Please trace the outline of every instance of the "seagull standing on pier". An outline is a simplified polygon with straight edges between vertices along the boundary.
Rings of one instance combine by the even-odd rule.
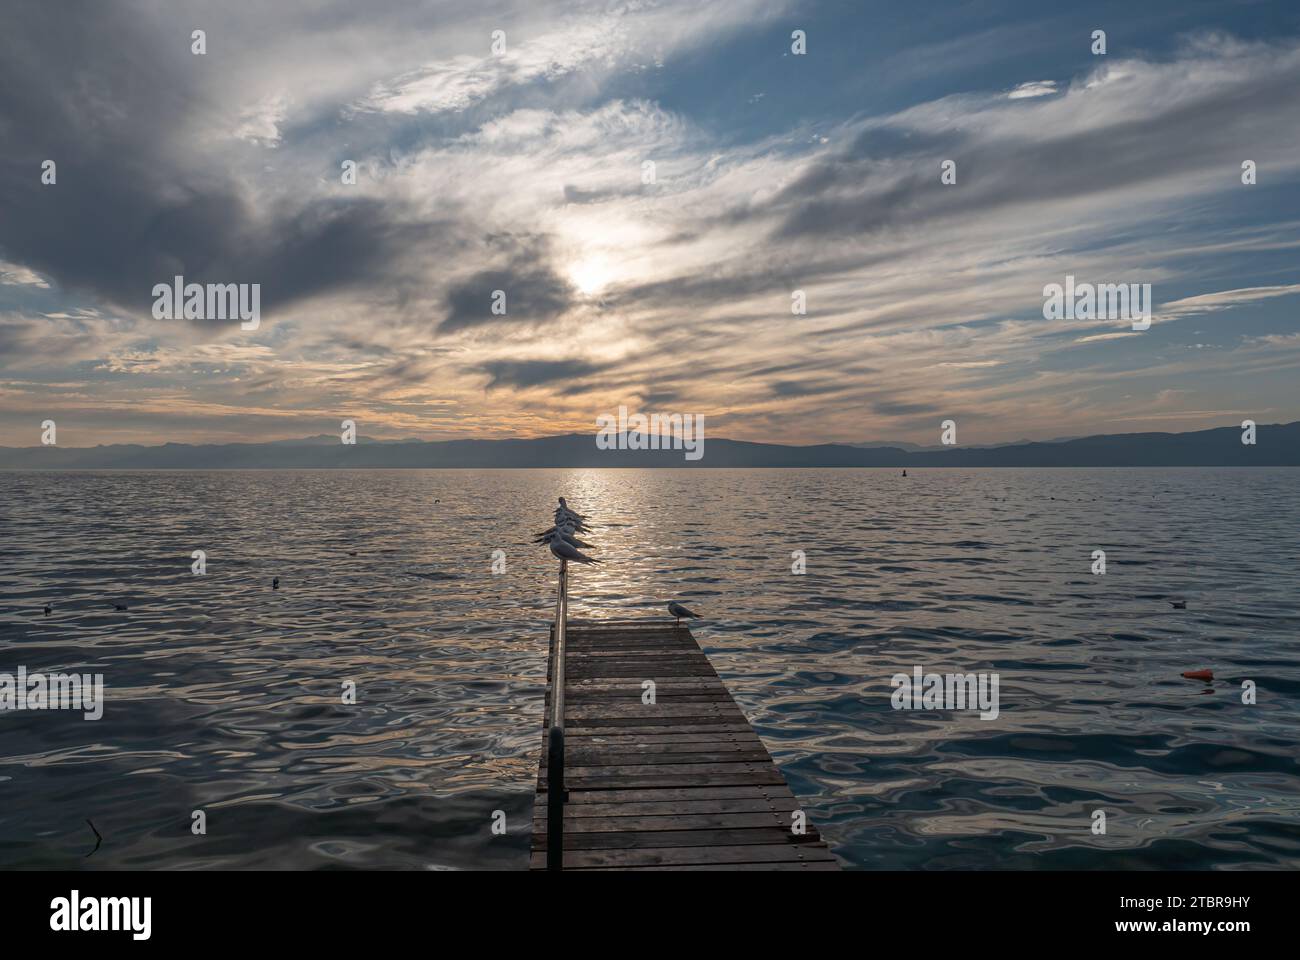
[[[675,629],[679,629],[681,619],[700,619],[699,615],[691,611],[675,601],[670,601],[667,605],[668,612],[676,619]]]

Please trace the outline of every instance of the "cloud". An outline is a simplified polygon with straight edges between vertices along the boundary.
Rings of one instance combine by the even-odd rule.
[[[433,60],[395,78],[378,83],[357,105],[357,109],[405,114],[459,112],[487,100],[531,86],[554,83],[577,74],[587,74],[597,82],[618,71],[644,67],[647,60],[659,64],[667,52],[680,52],[708,42],[720,32],[757,22],[779,11],[784,5],[763,0],[737,0],[713,8],[686,0],[666,0],[653,4],[629,3],[596,10],[587,5],[560,5],[540,29],[505,29],[480,38],[476,51]]]
[[[630,37],[624,18],[617,10],[592,20],[567,20],[552,31],[512,41],[512,31],[500,38],[505,50],[492,53],[489,38],[484,38],[482,55],[463,55],[430,63],[391,81],[381,83],[358,105],[364,109],[405,113],[460,111],[507,88],[552,81],[584,68],[612,64],[630,52]]]
[[[1300,295],[1300,284],[1289,284],[1258,287],[1222,291],[1188,297],[1164,303],[1159,308],[1162,315],[1173,317],[1184,317],[1200,315],[1222,311],[1235,307],[1281,297]]]
[[[1077,338],[1073,341],[1080,344],[1105,341],[1119,339],[1127,339],[1136,335],[1134,332],[1117,332],[1113,333],[1097,334]]]
[[[1216,177],[1224,190],[1241,183],[1224,172],[1239,169],[1243,146],[1274,159],[1281,175],[1295,174],[1300,142],[1288,92],[1300,85],[1300,51],[1295,47],[1239,47],[1221,43],[1169,65],[1122,61],[1101,67],[1088,79],[1071,84],[1062,96],[1012,104],[1002,97],[955,96],[864,123],[862,132],[845,149],[829,151],[766,203],[750,206],[745,217],[774,220],[776,237],[788,239],[855,234],[877,235],[889,228],[961,219],[1035,206],[1040,217],[1090,197],[1108,208],[1137,200],[1148,206],[1180,198]],[[869,148],[876,130],[896,139],[912,134],[928,138],[927,156],[886,163]],[[938,190],[940,160],[955,160],[958,182],[953,189]]]
[[[276,147],[281,141],[280,125],[284,122],[290,102],[289,96],[282,94],[272,94],[262,100],[242,113],[233,135],[254,144],[269,147]]]
[[[1056,81],[1052,80],[1023,82],[1007,93],[1007,98],[1013,100],[1035,98],[1054,95],[1058,92],[1056,88]]]
[[[501,268],[479,271],[453,285],[448,293],[446,315],[439,325],[442,332],[454,332],[495,324],[542,326],[562,316],[575,302],[573,285],[557,274],[534,248],[523,252],[516,252],[512,263]],[[503,313],[493,312],[495,303],[500,303]]]
[[[492,361],[482,365],[480,369],[490,377],[485,389],[491,390],[500,387],[510,387],[525,389],[555,383],[580,379],[599,372],[601,366],[584,361],[570,359],[560,360]]]
[[[27,285],[45,289],[49,288],[48,282],[38,274],[23,266],[0,262],[0,285],[17,286]]]

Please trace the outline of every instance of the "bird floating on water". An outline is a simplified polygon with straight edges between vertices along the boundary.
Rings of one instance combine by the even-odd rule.
[[[52,606],[47,603],[44,607],[44,615],[49,616],[52,611]]]
[[[277,591],[279,586],[280,581],[279,577],[273,577],[272,588]]]
[[[126,611],[128,608],[126,604],[113,601],[109,601],[116,611]]]
[[[681,619],[699,619],[700,616],[675,601],[670,601],[667,605],[668,612],[676,619],[675,627],[679,629]]]
[[[1187,600],[1182,600],[1180,601],[1169,601],[1171,605],[1174,609],[1186,609],[1187,605]]]

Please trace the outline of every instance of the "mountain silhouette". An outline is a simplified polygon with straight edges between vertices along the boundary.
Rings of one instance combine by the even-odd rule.
[[[266,443],[122,445],[70,448],[54,446],[0,447],[0,469],[244,469],[329,468],[540,468],[676,467],[707,468],[778,467],[1027,467],[1176,466],[1300,466],[1300,422],[1258,426],[1255,445],[1243,445],[1239,425],[1184,433],[1141,433],[1091,436],[1061,441],[1017,443],[999,446],[905,449],[832,443],[800,446],[705,438],[702,459],[686,461],[683,450],[598,450],[593,435],[574,434],[528,439],[475,439],[440,441],[383,441],[362,437],[356,445],[343,445],[335,434]]]

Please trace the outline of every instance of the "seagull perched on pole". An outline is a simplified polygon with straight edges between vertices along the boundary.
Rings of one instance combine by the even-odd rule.
[[[549,547],[552,554],[558,559],[565,561],[571,561],[586,564],[593,564],[602,562],[585,555],[569,542],[561,537],[557,536],[549,539]]]
[[[558,516],[554,525],[539,536],[544,536],[552,534],[558,531],[562,531],[588,533],[591,529],[581,522]]]
[[[566,521],[581,524],[585,521],[586,517],[575,513],[566,509],[558,508],[554,512],[554,516],[557,522]]]
[[[670,601],[667,605],[668,612],[676,619],[675,628],[680,628],[680,621],[682,618],[693,619],[700,619],[699,615],[691,611],[675,601]]]
[[[574,547],[583,548],[589,548],[593,546],[574,536],[575,528],[571,525],[563,525],[559,527],[554,527],[534,539],[533,543],[548,543],[554,539],[562,539]]]
[[[557,509],[557,514],[562,512],[568,515],[578,522],[586,519],[586,517],[571,510],[568,506],[564,497],[558,497],[559,506]]]

